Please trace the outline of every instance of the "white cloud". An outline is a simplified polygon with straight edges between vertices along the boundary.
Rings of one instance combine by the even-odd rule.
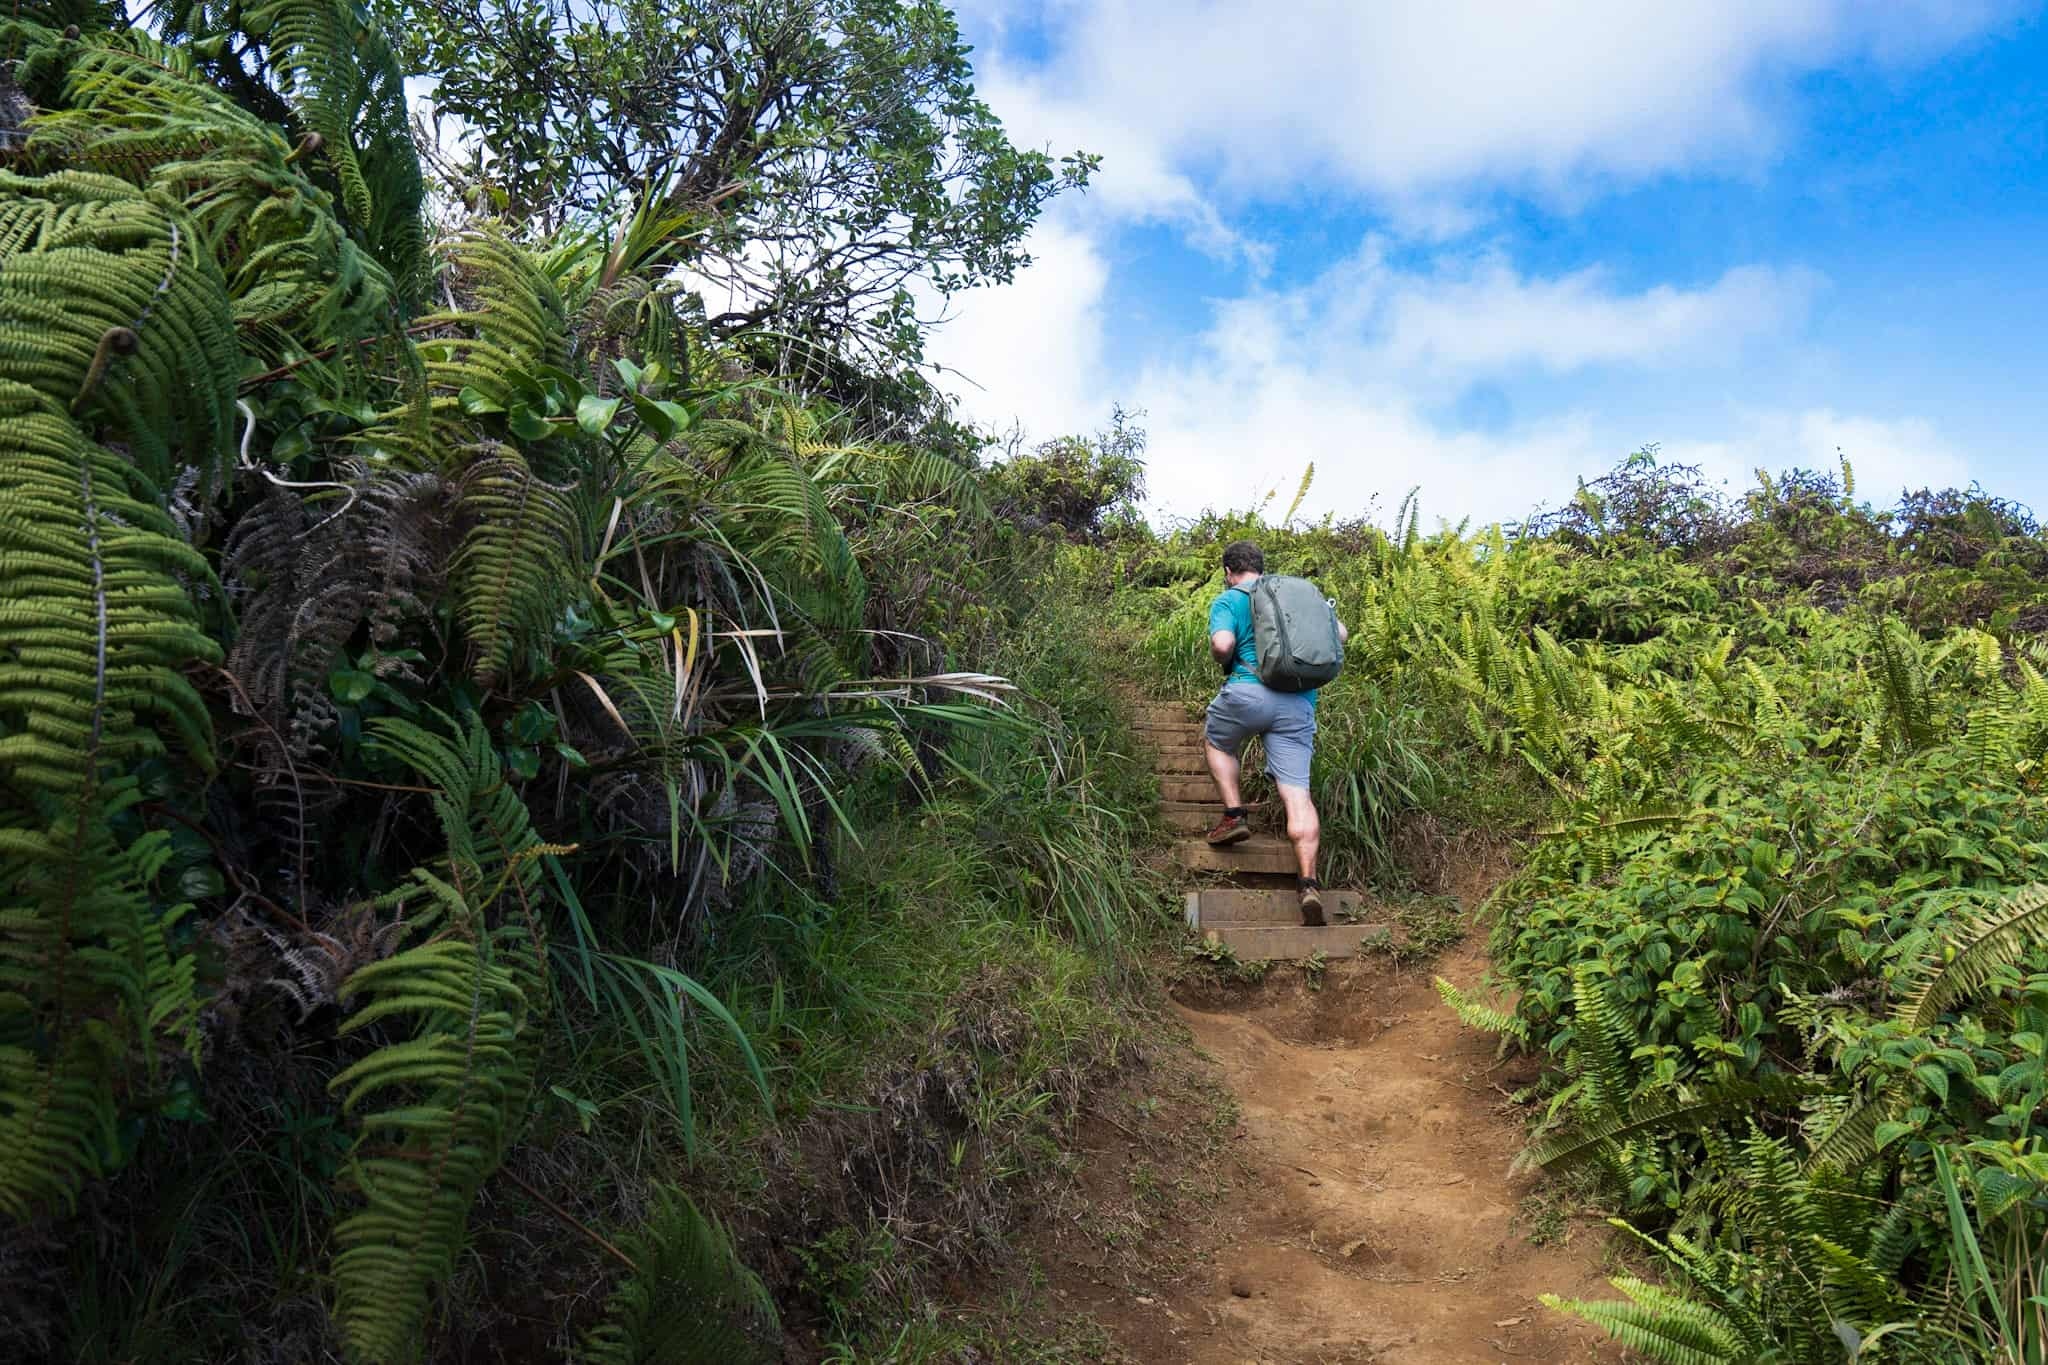
[[[1736,414],[1732,433],[1718,440],[1679,440],[1665,444],[1660,455],[1667,460],[1696,465],[1736,487],[1748,487],[1758,467],[1776,474],[1793,466],[1834,471],[1840,458],[1848,458],[1855,477],[1858,497],[1886,507],[1907,489],[1961,486],[1969,481],[1969,463],[1964,453],[1927,421],[1916,417],[1881,419],[1820,407],[1796,412],[1752,412]]]
[[[1253,503],[1272,490],[1283,508],[1309,462],[1317,466],[1307,514],[1389,515],[1407,488],[1420,484],[1426,517],[1516,519],[1568,495],[1576,477],[1602,474],[1646,436],[1639,413],[1616,419],[1573,409],[1480,433],[1445,425],[1433,409],[1468,386],[1526,372],[1549,376],[1586,372],[1675,371],[1689,375],[1738,364],[1750,348],[1779,346],[1800,324],[1818,279],[1806,270],[1743,266],[1697,288],[1617,289],[1597,270],[1552,277],[1524,276],[1496,254],[1448,256],[1423,269],[1393,266],[1375,241],[1313,282],[1289,291],[1263,290],[1214,304],[1213,322],[1182,354],[1111,374],[1104,340],[1106,259],[1094,240],[1071,224],[1047,225],[1032,240],[1041,261],[1012,288],[973,295],[933,340],[934,357],[980,381],[979,390],[953,384],[968,414],[999,428],[1022,416],[1034,438],[1100,427],[1113,397],[1145,413],[1154,511],[1172,517]],[[1726,413],[1713,440],[1667,443],[1664,453],[1741,487],[1754,466],[1833,465],[1838,445],[1851,457],[1864,490],[1885,502],[1903,485],[1962,481],[1961,457],[1926,423],[1813,410]]]
[[[1707,160],[1746,164],[1770,152],[1782,133],[1784,77],[1853,59],[1895,63],[1922,60],[1978,33],[2015,8],[2011,0],[1672,0],[1653,6],[1634,0],[1437,0],[1430,4],[1303,0],[1279,7],[1253,0],[1104,0],[1034,9],[1049,46],[1044,61],[1025,64],[982,53],[982,89],[1021,140],[1105,154],[1104,201],[1145,214],[1188,205],[1198,178],[1255,199],[1305,184],[1365,193],[1430,225],[1459,219],[1458,192],[1491,183],[1571,194],[1585,179],[1638,179]],[[973,11],[1000,38],[1025,6],[979,3]]]
[[[937,328],[928,346],[929,358],[942,368],[936,379],[941,390],[955,395],[964,414],[1000,431],[1024,421],[1037,437],[1093,429],[1106,413],[1110,397],[1104,390],[1104,324],[1100,306],[1110,270],[1093,239],[1067,222],[1043,219],[1026,242],[1034,262],[1013,285],[971,292],[954,300],[955,314]]]
[[[1530,274],[1498,251],[1471,247],[1495,191],[1573,201],[1613,186],[1706,167],[1739,174],[1760,170],[1796,124],[1787,96],[1804,73],[1845,64],[1922,62],[1980,33],[2014,9],[2009,0],[1674,0],[1652,7],[1626,0],[1438,0],[1435,4],[1308,0],[1278,8],[1245,0],[968,0],[967,13],[998,41],[977,56],[978,84],[1020,144],[1104,154],[1098,184],[1033,235],[1040,261],[1013,286],[968,296],[930,350],[984,386],[954,385],[968,414],[1002,428],[1021,418],[1034,438],[1100,427],[1114,399],[1145,413],[1155,511],[1177,515],[1250,503],[1274,489],[1281,507],[1311,460],[1318,467],[1306,511],[1387,515],[1408,487],[1421,484],[1425,515],[1513,519],[1569,495],[1575,476],[1597,476],[1646,439],[1740,488],[1754,467],[1831,466],[1840,445],[1869,496],[1887,502],[1901,486],[1963,482],[1963,458],[1931,424],[1910,416],[1845,412],[1800,395],[1780,407],[1690,411],[1680,426],[1656,410],[1657,383],[1608,382],[1597,410],[1586,382],[1683,375],[1686,390],[1735,389],[1799,349],[1821,276],[1797,266],[1744,264],[1705,281],[1626,287],[1602,268]],[[1175,223],[1199,249],[1261,269],[1267,248],[1241,229],[1247,204],[1285,204],[1297,222],[1332,203],[1344,217],[1366,204],[1406,248],[1376,239],[1301,288],[1255,287],[1211,304],[1211,324],[1197,337],[1149,340],[1135,358],[1113,353],[1105,342],[1112,250],[1121,224]],[[1495,394],[1493,430],[1464,430],[1440,416],[1467,394]],[[1541,411],[1519,417],[1507,406],[1510,389]]]
[[[1528,370],[1557,375],[1601,365],[1721,364],[1733,360],[1747,343],[1784,336],[1801,322],[1822,278],[1806,269],[1738,266],[1698,290],[1659,285],[1637,292],[1618,292],[1598,268],[1552,277],[1525,277],[1497,252],[1437,255],[1425,269],[1391,265],[1380,242],[1368,240],[1359,252],[1307,285],[1287,291],[1257,291],[1222,305],[1205,346],[1241,367],[1291,350],[1316,354],[1350,384],[1415,392]]]

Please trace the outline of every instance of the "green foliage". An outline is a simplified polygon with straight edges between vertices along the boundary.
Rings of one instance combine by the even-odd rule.
[[[407,1359],[416,1355],[431,1292],[454,1268],[477,1189],[501,1160],[525,1109],[534,1053],[528,997],[487,940],[440,939],[361,967],[344,989],[364,1002],[343,1026],[352,1033],[388,1020],[412,1023],[410,1037],[382,1047],[344,1071],[332,1082],[361,1132],[343,1177],[363,1203],[335,1227],[338,1315],[357,1354],[372,1361]],[[460,915],[470,907],[423,874],[422,895],[440,892],[446,908]]]
[[[685,1360],[760,1362],[771,1360],[779,1328],[774,1304],[760,1280],[743,1266],[722,1228],[701,1213],[682,1191],[659,1185],[648,1220],[622,1239],[622,1250],[635,1266],[607,1301],[604,1321],[587,1335],[578,1359],[593,1365],[652,1365]]]
[[[1137,505],[1144,495],[1144,432],[1132,424],[1131,415],[1118,408],[1109,428],[1093,438],[1070,437],[1047,442],[1028,452],[1013,454],[992,468],[990,482],[998,513],[1030,528],[1051,527],[1070,537],[1092,537],[1108,531],[1127,531],[1137,524]]]
[[[1385,531],[1363,524],[1278,529],[1224,515],[1095,560],[1145,664],[1191,701],[1215,687],[1202,641],[1222,544],[1248,535],[1277,569],[1316,576],[1352,629],[1351,669],[1321,700],[1315,796],[1325,812],[1325,858],[1389,881],[1430,879],[1445,826],[1474,825],[1532,836],[1524,866],[1493,895],[1493,978],[1474,992],[1442,991],[1464,1021],[1547,1057],[1547,1112],[1526,1157],[1540,1165],[1594,1169],[1656,1241],[1678,1285],[1621,1282],[1627,1302],[1574,1307],[1660,1360],[2031,1359],[2022,1327],[2040,1286],[2021,1271],[2048,1235],[2039,1129],[2047,956],[2037,892],[2048,842],[2041,806],[2044,594],[2035,571],[2048,549],[2027,513],[1973,489],[1909,495],[1890,513],[1857,502],[1850,471],[1770,475],[1733,503],[1648,451],[1521,527],[1423,534],[1411,496]],[[1387,791],[1378,840],[1332,812],[1362,783]],[[1966,1242],[1993,1249],[1999,1264],[1971,1281]],[[1439,777],[1408,783],[1411,750]],[[1948,1167],[1957,1171],[1953,1207],[1936,1198]]]
[[[857,1103],[866,1057],[827,1042],[845,1004],[848,1036],[893,1046],[940,1007],[997,940],[1043,982],[1023,992],[1056,1025],[977,1088],[977,1175],[934,1160],[922,1188],[974,1187],[973,1247],[985,1249],[1007,1174],[1074,1101],[1076,1057],[1115,1043],[1091,992],[1126,970],[1157,887],[1132,869],[1142,768],[1095,752],[1114,727],[1101,694],[1030,712],[992,665],[1054,559],[996,518],[971,442],[922,383],[863,366],[915,355],[920,334],[900,286],[920,275],[944,291],[1010,276],[1037,208],[1091,166],[1013,149],[973,91],[951,16],[937,6],[774,10],[775,20],[633,12],[700,84],[665,82],[654,122],[598,93],[620,73],[612,29],[575,63],[590,92],[548,118],[668,140],[674,111],[730,99],[735,132],[688,166],[640,141],[610,189],[581,194],[593,147],[572,145],[432,244],[399,61],[383,27],[353,0],[277,0],[252,7],[179,0],[126,29],[104,7],[31,5],[8,20],[8,85],[34,104],[0,179],[0,567],[9,642],[0,691],[0,1215],[57,1237],[89,1294],[0,1315],[0,1344],[68,1314],[75,1348],[131,1358],[444,1355],[470,1325],[554,1311],[510,1248],[554,1245],[478,1196],[515,1150],[564,1140],[680,1154],[697,1185],[751,1125],[773,1125],[792,1069]],[[958,928],[923,900],[870,1004],[850,1003],[835,971],[862,915],[834,903],[867,826],[931,819],[935,901],[975,907]],[[672,1272],[754,1304],[761,1291],[666,1192],[598,1350],[673,1354]],[[473,99],[486,142],[522,147],[513,82],[474,83],[530,9],[463,38],[453,12],[411,9],[405,49],[445,51],[443,103]],[[759,317],[706,319],[675,268],[762,261],[750,233],[771,234],[777,260]],[[1036,683],[1049,692],[1097,675],[1075,639]],[[788,1030],[796,1017],[837,1072],[792,1067]],[[651,186],[613,231],[589,214],[628,186]],[[728,953],[804,923],[777,962]],[[589,1188],[637,1196],[645,1175],[609,1165]],[[937,1049],[949,1065],[1004,1048],[979,1034]],[[783,94],[731,86],[745,58]],[[779,259],[808,239],[827,268]],[[471,1317],[485,1291],[511,1306]]]
[[[524,0],[486,12],[451,0],[385,5],[410,70],[436,73],[435,106],[463,122],[467,142],[449,149],[468,195],[520,223],[550,228],[586,215],[615,214],[626,197],[650,190],[663,218],[675,219],[676,260],[707,280],[703,298],[752,300],[708,317],[712,337],[747,339],[757,356],[779,355],[785,367],[831,376],[848,353],[896,361],[914,357],[921,342],[909,288],[920,280],[943,293],[1008,278],[1028,260],[1022,238],[1053,195],[1085,184],[1096,160],[1078,152],[1063,159],[1014,146],[976,91],[955,19],[943,4],[851,0],[748,0],[744,3]]]

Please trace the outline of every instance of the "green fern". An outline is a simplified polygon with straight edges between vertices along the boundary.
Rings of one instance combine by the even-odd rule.
[[[1441,999],[1467,1027],[1526,1042],[1529,1036],[1527,1026],[1513,1010],[1472,999],[1452,983],[1441,977],[1434,977],[1434,985]]]
[[[722,1227],[700,1213],[685,1195],[670,1187],[657,1185],[647,1224],[619,1240],[634,1268],[608,1298],[604,1322],[587,1334],[577,1358],[586,1365],[665,1365],[669,1362],[716,1361],[743,1365],[775,1359],[779,1327],[773,1301],[757,1277],[744,1267]]]
[[[408,294],[425,283],[424,182],[412,140],[402,74],[379,25],[355,0],[269,0],[245,11],[228,0],[177,0],[169,6],[169,30],[173,35],[254,37],[260,43],[264,61],[301,128],[320,137],[315,156],[332,176],[347,216],[377,259]]]
[[[159,831],[122,845],[110,829],[142,800],[134,780],[121,777],[80,795],[66,812],[39,828],[13,803],[0,818],[0,1213],[21,1221],[53,1205],[70,1205],[83,1181],[100,1173],[116,1151],[115,1126],[132,1048],[140,1046],[143,1076],[153,1072],[163,1042],[189,1058],[198,1056],[194,959],[171,948],[172,929],[188,907],[152,905],[148,886],[170,856],[169,838]]]
[[[160,42],[136,29],[65,40],[50,32],[47,47],[31,48],[24,65],[62,67],[62,107],[42,114],[32,126],[29,149],[33,159],[104,172],[180,202],[220,262],[243,344],[274,363],[298,358],[336,341],[346,353],[388,323],[395,292],[389,272],[351,237],[335,213],[332,197],[308,178],[280,129],[243,109],[205,80],[189,49]]]
[[[582,524],[571,488],[557,487],[538,478],[515,449],[500,446],[479,455],[463,473],[456,489],[456,511],[463,542],[449,565],[462,620],[476,657],[475,676],[487,687],[512,670],[526,648],[546,638],[581,577]]]
[[[357,1356],[370,1362],[414,1359],[431,1293],[453,1269],[477,1190],[501,1162],[525,1111],[537,1044],[527,1018],[528,996],[489,948],[490,939],[442,938],[357,969],[344,986],[344,997],[365,1002],[341,1027],[348,1035],[388,1022],[410,1024],[410,1037],[381,1047],[342,1072],[331,1084],[359,1131],[343,1176],[363,1205],[335,1226],[337,1315]]]
[[[1764,1107],[1788,1108],[1815,1091],[1815,1084],[1800,1077],[1768,1076],[1755,1079],[1722,1082],[1696,1094],[1672,1096],[1602,1112],[1574,1131],[1531,1146],[1517,1162],[1550,1170],[1564,1169],[1638,1138],[1688,1131],[1739,1115],[1752,1114]]]
[[[225,287],[202,233],[177,207],[112,177],[70,171],[31,180],[0,170],[0,380],[33,388],[55,412],[77,416],[85,430],[126,448],[153,490],[166,489],[184,466],[197,467],[209,492],[221,487],[230,446],[233,384],[241,362]]]
[[[1744,1365],[1759,1358],[1756,1346],[1741,1335],[1736,1323],[1722,1313],[1632,1277],[1616,1276],[1609,1283],[1629,1297],[1622,1301],[1585,1301],[1544,1294],[1538,1298],[1546,1307],[1577,1316],[1600,1327],[1625,1347],[1667,1365]]]

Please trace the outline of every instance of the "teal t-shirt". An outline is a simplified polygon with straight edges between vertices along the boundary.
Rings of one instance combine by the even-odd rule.
[[[1209,630],[1212,635],[1219,630],[1230,630],[1236,638],[1236,650],[1233,665],[1225,682],[1260,682],[1256,667],[1257,653],[1250,594],[1237,588],[1227,588],[1213,601],[1209,615]],[[1302,693],[1313,707],[1316,703],[1317,691],[1312,689]]]

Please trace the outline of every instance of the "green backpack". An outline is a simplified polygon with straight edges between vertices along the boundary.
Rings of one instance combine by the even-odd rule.
[[[1333,606],[1310,580],[1292,576],[1261,574],[1250,587],[1239,586],[1235,590],[1245,592],[1251,602],[1257,673],[1262,684],[1278,692],[1302,692],[1317,688],[1337,678],[1345,658]]]

